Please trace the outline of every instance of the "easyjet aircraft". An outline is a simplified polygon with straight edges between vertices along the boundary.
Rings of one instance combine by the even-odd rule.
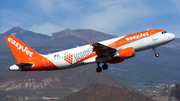
[[[14,71],[14,70],[23,71],[36,71],[55,70],[59,70],[66,69],[79,66],[93,63],[97,63],[97,67],[96,72],[100,72],[109,68],[108,67],[107,63],[113,64],[122,62],[126,59],[128,59],[134,57],[136,52],[142,51],[148,49],[153,49],[155,53],[155,56],[158,58],[159,54],[155,52],[157,47],[165,44],[170,42],[175,39],[175,35],[171,33],[167,33],[166,31],[160,29],[156,29],[152,30],[148,30],[128,35],[111,39],[99,42],[94,43],[92,42],[87,42],[90,44],[58,52],[45,55],[40,54],[35,51],[22,42],[12,35],[10,36],[4,37],[7,42],[11,50],[17,61],[17,64],[15,64],[9,67],[9,70]],[[98,65],[103,62],[102,68]]]

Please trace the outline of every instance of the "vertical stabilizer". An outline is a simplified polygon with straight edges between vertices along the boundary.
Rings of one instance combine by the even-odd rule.
[[[31,59],[39,57],[40,57],[42,56],[28,46],[12,35],[10,36],[5,37],[5,39],[11,50],[18,63],[21,63],[26,62]]]

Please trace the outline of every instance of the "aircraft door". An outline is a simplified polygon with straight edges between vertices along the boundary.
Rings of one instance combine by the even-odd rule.
[[[152,41],[154,41],[158,40],[157,33],[156,35],[154,31],[150,31],[150,32],[152,36]]]
[[[43,58],[43,62],[45,67],[48,67],[49,65],[49,60],[47,58]]]

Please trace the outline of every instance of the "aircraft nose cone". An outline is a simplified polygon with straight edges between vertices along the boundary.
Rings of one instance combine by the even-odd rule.
[[[172,33],[171,37],[174,41],[175,38],[175,35],[173,34]]]
[[[175,35],[171,33],[168,35],[169,40],[171,41],[175,39]]]

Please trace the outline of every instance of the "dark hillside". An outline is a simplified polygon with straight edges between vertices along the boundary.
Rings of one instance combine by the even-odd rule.
[[[24,30],[21,28],[17,26],[16,26],[4,33],[0,34],[0,44],[1,42],[0,47],[0,49],[4,48],[8,48],[8,46],[4,38],[6,36],[13,35],[19,39],[26,44],[30,46],[37,46],[41,44],[47,40],[50,39],[50,36],[44,35],[45,34],[35,33],[30,31]]]
[[[28,95],[28,97],[32,97],[39,96],[39,97],[46,96],[55,96],[59,98],[61,98],[71,94],[80,90],[92,84],[100,84],[112,86],[120,86],[131,89],[136,90],[130,86],[118,80],[104,72],[100,73],[96,73],[95,69],[97,69],[93,66],[88,66],[86,67],[79,67],[71,69],[56,71],[48,71],[34,72],[36,71],[31,72],[11,71],[5,73],[0,76],[0,95],[2,94],[4,95],[0,96],[0,100],[5,99],[7,95],[13,95],[9,98],[14,98],[18,96],[20,96],[24,97]]]
[[[65,30],[58,32],[52,34],[52,38],[47,41],[41,45],[39,46],[44,47],[60,47],[62,49],[67,49],[72,48],[78,46],[76,45],[80,46],[88,44],[88,41],[92,42],[96,42],[112,38],[117,37],[115,36],[109,35],[104,33],[92,30],[80,29],[75,30],[65,29]]]
[[[133,91],[132,90],[121,87],[116,87],[101,85],[97,84],[93,84],[73,94],[66,97],[59,101],[155,101],[148,97],[137,92]]]
[[[160,101],[180,101],[180,84],[176,84],[174,87],[166,88],[160,93],[153,95],[152,98],[157,100]]]

